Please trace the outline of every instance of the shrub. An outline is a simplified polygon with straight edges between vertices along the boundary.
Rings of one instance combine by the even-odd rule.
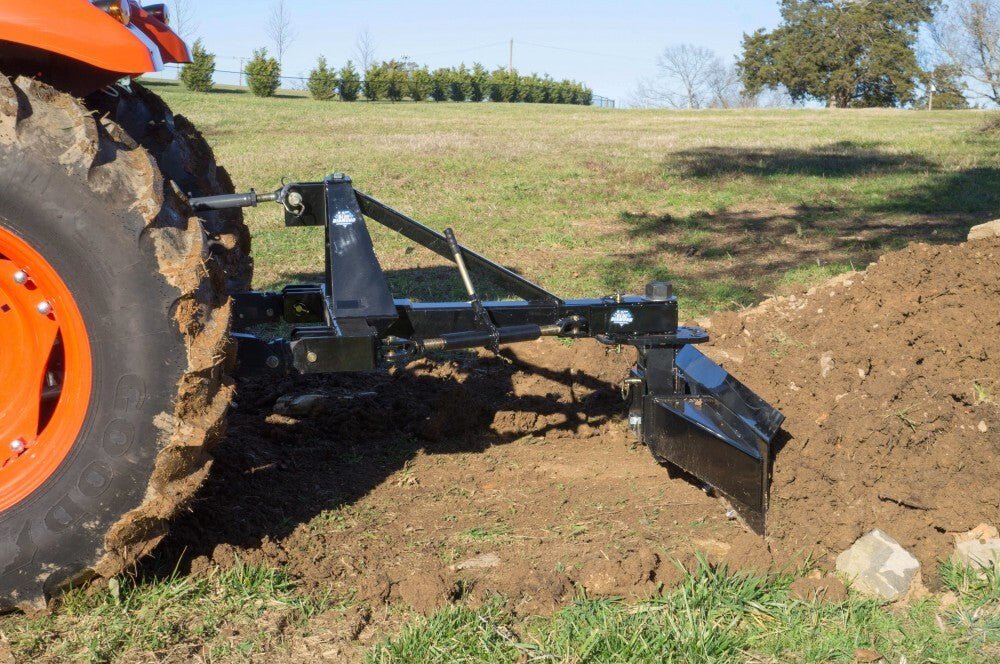
[[[312,97],[317,100],[332,100],[336,97],[337,83],[336,72],[328,67],[325,57],[319,56],[316,67],[311,71],[307,83],[307,87]]]
[[[213,76],[215,68],[215,55],[206,51],[201,40],[197,39],[194,44],[192,51],[192,62],[185,65],[182,69],[180,76],[182,83],[190,90],[200,92],[210,92],[213,86]]]
[[[361,84],[359,75],[352,62],[348,60],[346,64],[339,72],[339,94],[342,101],[356,101],[359,95]]]
[[[253,51],[253,56],[247,65],[245,70],[250,90],[255,95],[261,97],[272,97],[280,85],[280,65],[276,59],[268,57],[266,48],[261,48]]]

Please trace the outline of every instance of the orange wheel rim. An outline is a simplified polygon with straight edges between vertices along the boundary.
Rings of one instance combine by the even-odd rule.
[[[26,241],[0,226],[0,511],[10,508],[34,492],[56,471],[75,443],[83,425],[89,405],[92,377],[91,351],[83,318],[71,292],[48,261]]]

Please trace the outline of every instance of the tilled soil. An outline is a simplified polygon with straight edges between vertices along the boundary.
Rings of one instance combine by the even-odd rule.
[[[354,600],[336,632],[345,639],[370,638],[395,602],[426,613],[458,597],[473,604],[495,594],[509,598],[511,609],[522,614],[548,612],[578,594],[647,597],[680,578],[674,559],[690,564],[694,550],[737,569],[792,565],[808,556],[830,568],[833,556],[870,528],[880,527],[917,555],[932,586],[936,561],[948,554],[952,533],[1000,519],[1000,340],[1000,239],[951,246],[915,245],[884,257],[865,272],[844,275],[801,295],[769,300],[753,310],[716,316],[709,324],[714,340],[706,351],[787,416],[774,464],[768,537],[762,540],[726,517],[726,505],[685,480],[669,478],[625,427],[619,385],[633,360],[633,353],[609,354],[598,343],[545,341],[517,346],[504,359],[466,354],[449,361],[419,361],[390,375],[347,375],[279,384],[245,381],[212,474],[190,513],[179,520],[166,544],[166,555],[183,553],[193,571],[240,560],[284,565],[308,592],[328,592]],[[287,396],[314,394],[307,408],[287,410]]]

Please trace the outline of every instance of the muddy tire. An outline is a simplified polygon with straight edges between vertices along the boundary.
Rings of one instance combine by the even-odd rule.
[[[174,184],[162,176],[155,157],[109,116],[96,113],[78,100],[28,78],[0,78],[0,231],[33,249],[62,279],[82,319],[91,359],[90,389],[81,411],[82,424],[67,444],[67,453],[31,492],[0,510],[0,608],[40,609],[63,588],[94,576],[115,574],[152,549],[165,533],[168,520],[189,500],[204,479],[211,461],[206,449],[220,436],[233,389],[224,372],[233,354],[228,335],[229,312],[223,270],[209,250],[209,240]],[[11,408],[0,402],[0,418]],[[0,327],[0,347],[6,332]]]

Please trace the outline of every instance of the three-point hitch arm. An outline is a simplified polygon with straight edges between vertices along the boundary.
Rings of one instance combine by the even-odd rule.
[[[387,362],[401,363],[428,352],[476,348],[499,350],[500,346],[549,336],[594,339],[607,345],[632,345],[638,350],[638,361],[623,386],[629,405],[629,425],[660,462],[698,477],[728,497],[751,528],[763,533],[770,471],[770,445],[784,417],[693,346],[709,339],[702,329],[678,325],[677,299],[669,283],[648,283],[645,296],[615,296],[567,301],[460,244],[451,228],[442,234],[354,189],[350,177],[337,173],[321,182],[290,183],[268,194],[247,193],[189,199],[194,210],[205,211],[275,202],[284,206],[286,226],[325,226],[325,276],[322,283],[286,286],[282,291],[233,293],[233,326],[240,374],[263,376],[373,370]],[[469,298],[464,302],[414,302],[394,297],[376,256],[366,217],[455,263]],[[481,301],[469,267],[507,289],[517,300]],[[277,323],[292,325],[288,338],[265,341],[247,331],[257,325]]]

